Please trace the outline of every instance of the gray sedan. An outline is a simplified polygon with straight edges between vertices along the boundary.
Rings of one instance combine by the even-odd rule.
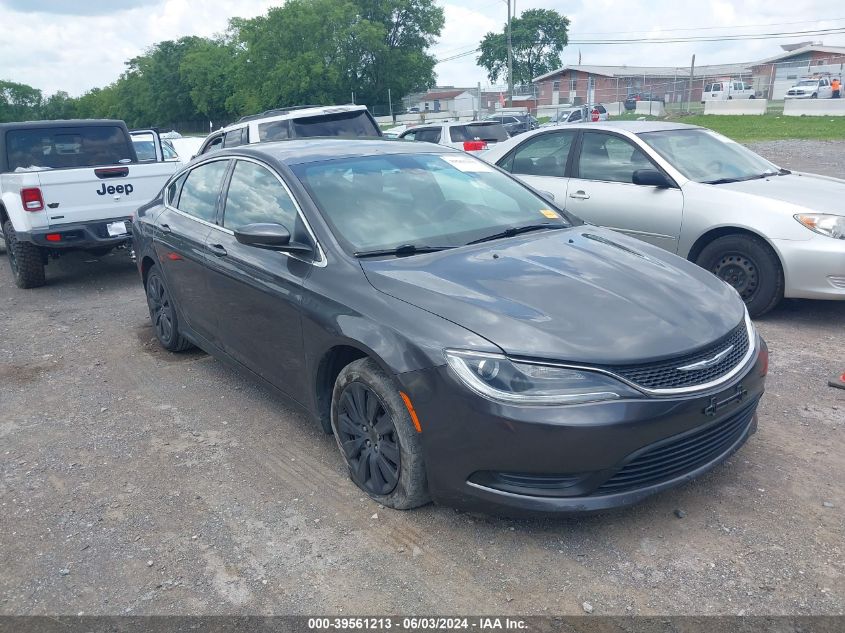
[[[557,205],[591,223],[608,227],[659,246],[702,265],[736,288],[754,317],[771,310],[783,297],[845,300],[845,180],[783,170],[739,144],[708,129],[689,125],[659,122],[603,122],[537,130],[500,144],[482,157],[519,177],[537,190],[552,194]]]

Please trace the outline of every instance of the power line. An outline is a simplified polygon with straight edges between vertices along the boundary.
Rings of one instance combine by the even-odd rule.
[[[677,37],[638,38],[618,39],[568,39],[568,45],[605,45],[646,44],[702,43],[709,42],[743,41],[790,38],[804,36],[824,35],[845,34],[845,27],[797,31],[791,31],[751,34]],[[466,57],[480,51],[480,48],[476,47],[437,60],[437,64],[452,61]]]
[[[845,18],[830,18],[825,19],[759,24],[722,26],[663,28],[657,27],[659,31],[668,32],[697,31],[724,30],[750,28],[759,28],[777,26],[790,26],[798,24],[812,24],[832,22],[840,22],[845,21]],[[581,32],[581,35],[619,35],[639,33],[651,33],[655,28],[650,29],[627,31],[611,31]]]

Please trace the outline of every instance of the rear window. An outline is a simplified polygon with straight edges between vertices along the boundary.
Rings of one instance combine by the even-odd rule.
[[[486,123],[480,122],[459,126],[454,126],[450,128],[450,135],[451,141],[456,142],[479,140],[489,142],[501,142],[508,139],[508,135],[505,129],[500,123],[492,122]]]
[[[291,120],[292,132],[293,137],[377,137],[381,134],[365,110],[355,111],[320,115],[311,117],[297,118]]]
[[[35,169],[54,169],[87,167],[135,162],[129,139],[119,126],[92,126],[86,127],[49,128],[9,131],[6,136],[7,156],[9,171]]]

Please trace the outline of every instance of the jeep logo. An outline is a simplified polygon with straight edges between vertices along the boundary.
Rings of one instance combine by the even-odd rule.
[[[126,194],[127,196],[132,193],[134,189],[133,185],[129,184],[124,185],[108,186],[103,182],[100,189],[96,190],[97,194],[102,196],[108,194],[112,195],[117,194]]]

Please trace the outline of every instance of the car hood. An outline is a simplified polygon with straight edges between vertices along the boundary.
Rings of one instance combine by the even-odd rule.
[[[796,208],[795,213],[807,210],[845,215],[845,180],[804,173],[793,173],[787,175],[744,181],[713,186],[794,204],[800,208]]]
[[[744,307],[735,292],[711,274],[672,254],[614,232],[589,225],[533,234],[428,254],[385,260],[367,260],[360,262],[370,283],[380,291],[456,323],[493,342],[509,355],[602,364],[650,361],[686,353],[709,344],[726,334],[743,319]]]

